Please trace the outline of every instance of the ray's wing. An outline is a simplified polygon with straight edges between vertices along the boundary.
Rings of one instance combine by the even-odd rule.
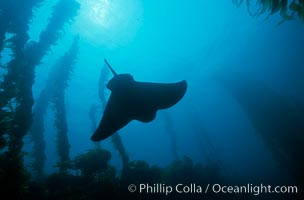
[[[133,108],[133,118],[142,122],[148,122],[152,121],[155,117],[158,110],[168,108],[176,104],[184,95],[187,89],[187,85],[186,81],[182,81],[177,83],[158,83],[136,82],[134,85],[133,92],[134,100],[136,107]]]
[[[129,113],[127,108],[129,108],[124,105],[124,102],[120,101],[119,95],[114,92],[112,92],[109,99],[105,109],[104,113],[100,122],[96,130],[92,136],[91,139],[93,141],[98,141],[103,140],[110,136],[123,127],[129,123],[132,119]]]

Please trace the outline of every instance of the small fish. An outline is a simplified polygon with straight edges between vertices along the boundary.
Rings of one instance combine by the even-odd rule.
[[[174,105],[182,99],[186,92],[187,88],[187,84],[186,80],[175,83],[159,83],[141,82],[135,81],[133,77],[129,74],[117,74],[105,59],[104,60],[114,76],[108,83],[107,87],[111,92],[110,97],[107,103],[101,120],[98,127],[90,139],[93,141],[100,141],[107,138],[126,125],[133,120],[137,120],[145,123],[150,122],[155,119],[158,110],[162,109],[166,109]]]

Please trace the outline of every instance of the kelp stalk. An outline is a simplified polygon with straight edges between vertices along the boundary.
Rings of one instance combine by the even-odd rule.
[[[79,37],[75,37],[74,41],[71,47],[68,52],[63,55],[58,62],[54,67],[54,88],[52,96],[52,102],[54,106],[55,116],[55,125],[57,129],[57,151],[60,159],[59,162],[59,170],[62,174],[67,172],[68,165],[67,165],[70,159],[69,154],[70,145],[68,139],[68,128],[66,116],[65,101],[65,89],[67,88],[69,79],[75,63],[78,52],[78,45]]]
[[[179,158],[178,153],[177,141],[176,132],[174,129],[174,124],[172,120],[171,115],[167,112],[164,113],[165,123],[165,127],[170,139],[171,145],[171,149],[173,157],[176,161]]]
[[[79,6],[74,0],[62,0],[56,6],[46,30],[41,33],[40,41],[37,43],[28,43],[29,38],[27,32],[29,21],[33,7],[38,1],[23,1],[18,3],[14,3],[16,9],[12,13],[16,13],[16,24],[12,18],[11,23],[10,32],[15,33],[12,39],[14,57],[8,64],[6,68],[7,72],[4,76],[0,91],[0,102],[1,112],[5,111],[6,115],[13,117],[5,122],[5,130],[1,134],[1,138],[6,137],[7,151],[1,157],[1,164],[4,163],[3,168],[5,175],[6,182],[5,186],[14,194],[18,196],[19,192],[23,190],[23,185],[26,179],[25,172],[23,168],[23,155],[22,151],[23,143],[23,138],[30,128],[32,120],[32,108],[34,101],[33,99],[32,88],[34,82],[35,68],[49,49],[51,45],[55,44],[60,35],[60,31],[65,23],[74,17]]]
[[[256,131],[271,151],[275,159],[279,161],[282,165],[289,169],[298,183],[302,183],[304,176],[303,168],[304,158],[302,154],[302,151],[304,143],[304,138],[303,134],[304,130],[304,126],[303,122],[304,116],[304,106],[300,103],[290,99],[287,97],[282,95],[271,89],[265,84],[262,82],[242,76],[242,78],[238,80],[226,75],[217,75],[217,78],[222,85],[235,97],[244,111],[246,112]]]

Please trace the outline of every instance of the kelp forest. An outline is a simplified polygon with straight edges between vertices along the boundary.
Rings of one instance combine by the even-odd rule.
[[[132,193],[128,191],[128,187],[131,183],[137,185],[144,183],[163,183],[168,185],[187,184],[207,185],[215,183],[238,184],[225,175],[222,169],[221,162],[217,159],[216,147],[210,140],[198,113],[194,110],[189,126],[192,139],[206,161],[202,164],[180,153],[176,126],[171,113],[165,110],[162,119],[169,142],[170,153],[174,161],[165,167],[150,164],[143,160],[133,160],[118,131],[109,139],[122,164],[121,171],[109,163],[114,153],[104,147],[103,142],[92,144],[90,149],[72,158],[70,154],[71,145],[69,141],[69,127],[66,108],[66,91],[73,76],[74,68],[78,58],[80,37],[75,35],[72,43],[51,67],[44,87],[35,100],[32,89],[35,82],[35,71],[50,52],[52,47],[60,43],[65,33],[64,29],[73,23],[81,6],[77,0],[59,0],[54,7],[48,21],[48,25],[41,32],[38,41],[33,41],[29,36],[28,32],[36,11],[46,0],[0,0],[0,60],[4,60],[4,54],[11,53],[5,56],[10,58],[8,62],[1,62],[0,69],[0,184],[1,198],[30,200],[34,199],[45,200],[145,199],[185,199],[183,195],[178,193],[160,197],[156,194],[148,194]],[[253,125],[258,135],[270,151],[276,161],[291,174],[293,183],[303,186],[304,174],[303,168],[304,158],[302,154],[304,142],[304,107],[303,103],[280,95],[260,81],[245,77],[241,80],[235,80],[232,76],[218,71],[214,76],[216,80],[230,95],[234,97],[246,114]],[[276,14],[280,16],[279,25],[297,19],[304,21],[304,0],[232,0],[232,4],[243,9],[242,5],[246,6],[250,16],[267,19]],[[96,93],[99,98],[99,102],[92,102],[85,117],[89,118],[91,129],[87,132],[92,132],[97,128],[99,118],[106,106],[108,95],[106,87],[111,75],[107,67],[100,64],[100,74]],[[57,155],[56,172],[50,174],[45,171],[46,157],[45,118],[48,108],[54,115],[53,127],[57,130],[53,134]],[[194,194],[191,199],[244,199],[256,199],[252,195],[210,194],[206,195]],[[24,151],[25,137],[31,138],[29,142],[32,147],[29,151]],[[30,164],[26,165],[24,161],[25,156],[30,158]],[[270,195],[278,200],[280,196]],[[257,99],[257,96],[266,98]]]

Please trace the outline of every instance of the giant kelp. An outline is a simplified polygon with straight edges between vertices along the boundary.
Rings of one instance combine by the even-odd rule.
[[[36,101],[34,111],[34,118],[32,126],[30,132],[32,137],[31,138],[33,142],[33,158],[34,156],[33,168],[36,173],[36,178],[40,178],[43,174],[43,169],[46,156],[45,155],[44,127],[44,116],[49,105],[52,100],[56,114],[56,127],[59,128],[58,133],[58,138],[60,134],[61,135],[66,135],[67,131],[67,127],[65,114],[64,97],[64,91],[67,86],[67,81],[69,80],[77,54],[78,50],[78,42],[79,38],[76,36],[68,52],[65,53],[52,68],[50,71],[47,82],[45,88],[41,92],[39,96]],[[65,138],[64,143],[67,143],[67,136],[62,136]],[[58,147],[58,151],[61,152],[60,148],[65,148],[63,143],[63,147]],[[68,158],[68,156],[66,155],[63,157]],[[68,150],[67,152],[64,154],[68,154]]]
[[[59,168],[60,172],[66,172],[67,168],[66,163],[68,163],[70,159],[69,156],[69,150],[70,146],[68,140],[68,128],[66,116],[65,101],[65,90],[68,85],[68,81],[72,72],[76,59],[78,51],[78,42],[79,38],[75,37],[74,41],[69,51],[64,54],[59,60],[54,67],[54,78],[52,95],[51,99],[55,113],[55,126],[57,130],[57,138],[56,136],[57,144],[57,151],[60,158],[59,164]]]
[[[33,122],[30,130],[31,138],[31,139],[33,143],[33,161],[32,166],[35,173],[36,178],[39,179],[43,176],[44,163],[46,159],[45,150],[46,144],[44,138],[44,116],[47,110],[47,108],[49,104],[52,92],[50,91],[52,86],[49,81],[49,79],[46,87],[40,94],[35,104],[36,104],[33,113]]]
[[[57,173],[53,174],[47,178],[46,182],[45,193],[47,193],[47,199],[69,199],[73,200],[78,199],[102,199],[106,197],[112,196],[112,197],[117,195],[117,189],[119,185],[117,178],[115,176],[117,171],[113,167],[109,165],[109,161],[111,157],[110,152],[100,148],[95,148],[83,153],[76,156],[75,159],[70,162],[70,171],[75,172],[80,175],[72,175],[76,173],[67,174],[61,173]]]
[[[303,104],[271,89],[263,82],[243,75],[237,78],[228,75],[218,74],[217,78],[222,85],[234,96],[239,103],[241,107],[246,113],[256,131],[271,151],[273,155],[282,165],[289,169],[295,180],[302,184],[304,179],[303,165],[304,161],[302,153],[304,142],[304,138],[303,134],[304,130],[304,109]]]
[[[119,153],[120,156],[122,160],[123,167],[124,169],[127,165],[129,161],[129,157],[122,142],[122,140],[119,134],[117,133],[119,132],[117,132],[113,134],[111,138],[112,140],[112,142],[114,146]]]
[[[91,121],[91,128],[93,132],[96,128],[97,126],[96,113],[97,115],[98,105],[94,104],[93,104],[90,106],[89,113],[89,117]]]
[[[174,128],[174,124],[171,115],[167,112],[165,113],[164,114],[166,132],[168,133],[171,144],[171,151],[174,159],[177,160],[179,156],[178,155],[177,137],[176,130]]]
[[[102,108],[104,109],[106,105],[106,97],[107,95],[105,90],[108,80],[109,73],[109,69],[106,67],[102,67],[99,78],[98,85],[98,95],[100,100],[102,104]]]
[[[166,167],[160,167],[153,165],[141,160],[131,161],[125,169],[127,171],[120,176],[117,176],[115,168],[109,164],[111,153],[103,149],[97,149],[95,148],[76,156],[71,162],[70,169],[71,173],[67,174],[59,173],[55,173],[46,178],[46,181],[39,185],[33,183],[28,186],[28,192],[25,199],[37,199],[41,200],[52,199],[64,199],[79,200],[84,199],[89,200],[102,199],[106,198],[111,199],[185,199],[190,195],[192,199],[201,199],[203,195],[207,198],[212,197],[220,198],[221,194],[214,195],[210,193],[206,194],[181,194],[173,191],[172,194],[166,195],[160,192],[148,192],[144,191],[140,193],[139,190],[133,193],[127,190],[130,184],[134,184],[139,187],[139,184],[148,184],[154,188],[156,184],[167,185],[174,187],[178,184],[189,185],[194,183],[203,187],[209,183],[223,183],[223,179],[219,175],[217,167],[209,165],[203,165],[193,162],[190,158],[185,157],[172,163]],[[224,199],[235,199],[236,196],[229,194]]]
[[[33,13],[33,8],[42,1],[29,1],[1,1],[2,5],[10,2],[10,5],[5,7],[7,10],[2,9],[1,12],[6,12],[1,15],[1,20],[9,20],[9,27],[1,27],[4,31],[1,32],[3,40],[2,32],[9,33],[14,33],[10,40],[13,53],[12,59],[5,67],[5,73],[0,86],[0,99],[1,115],[5,115],[0,126],[2,131],[0,136],[1,140],[5,139],[7,150],[1,156],[1,167],[6,173],[1,182],[4,182],[6,187],[13,191],[14,194],[18,196],[19,192],[23,190],[23,185],[26,178],[23,167],[23,155],[22,151],[23,143],[23,138],[29,130],[32,120],[32,107],[34,102],[32,92],[32,87],[34,82],[35,68],[48,51],[51,45],[55,44],[60,35],[63,25],[74,17],[79,6],[74,0],[61,0],[55,7],[46,30],[41,33],[39,42],[31,42],[27,33],[29,23]]]
[[[9,113],[16,112],[18,106],[22,111],[19,101],[26,102],[22,100],[27,96],[22,97],[22,90],[26,91],[25,84],[22,89],[21,82],[27,79],[23,77],[29,74],[29,79],[31,79],[31,72],[26,73],[26,67],[23,66],[27,58],[25,58],[24,53],[26,50],[26,44],[29,38],[27,33],[29,26],[30,21],[33,16],[33,10],[43,1],[39,0],[32,0],[28,2],[22,1],[15,2],[13,1],[0,1],[0,38],[1,46],[0,51],[2,50],[5,39],[8,33],[12,35],[9,42],[11,43],[10,48],[13,53],[12,57],[15,58],[5,66],[2,66],[5,72],[3,77],[1,78],[0,91],[0,100],[1,114],[4,115],[2,119],[8,119],[1,121],[0,127],[6,127],[2,129],[0,138],[7,133],[8,127],[13,127],[13,119],[8,120],[9,116],[14,117]],[[29,106],[32,101],[31,101],[30,96],[28,100]]]
[[[150,166],[146,161],[140,160],[136,160],[134,161],[130,161],[126,167],[124,172],[121,176],[121,180],[122,184],[126,186],[131,183],[136,185],[142,183],[157,183],[162,181],[163,171],[163,169],[159,167],[154,165]]]
[[[23,144],[22,139],[29,127],[31,120],[30,114],[33,101],[31,94],[31,84],[33,81],[33,74],[26,64],[25,64],[28,57],[25,57],[26,45],[29,38],[27,33],[29,25],[28,25],[33,15],[33,9],[38,6],[41,0],[37,0],[35,1],[20,1],[16,2],[10,1],[1,1],[0,28],[0,40],[1,38],[0,52],[3,48],[3,44],[7,33],[13,34],[10,40],[13,59],[7,65],[2,67],[5,71],[1,81],[0,97],[1,119],[0,126],[1,131],[0,136],[2,145],[7,147],[6,151],[1,154],[0,164],[2,170],[5,172],[0,181],[4,183],[6,187],[13,191],[16,196],[19,196],[27,177],[25,170],[23,167],[23,154],[21,151]]]
[[[285,0],[246,0],[246,4],[249,12],[251,16],[255,16],[255,17],[263,15],[267,15],[266,19],[270,17],[270,16],[274,14],[279,13],[283,20],[279,23],[285,22],[283,21],[294,19],[295,14],[296,15],[303,21],[304,21],[304,1],[302,0],[295,0],[291,1]],[[238,6],[239,6],[245,1],[243,0],[233,0],[234,3]]]
[[[102,111],[105,107],[106,103],[106,94],[105,90],[108,79],[109,74],[109,70],[105,67],[104,66],[101,70],[98,82],[98,96],[100,100],[102,105],[101,104]],[[94,103],[90,106],[89,115],[92,125],[92,131],[94,131],[97,127],[97,123],[96,118],[97,112],[100,106],[97,105],[99,104],[94,104]]]
[[[32,19],[35,8],[39,7],[44,0],[36,0],[22,1],[18,0],[12,1],[7,1],[1,0],[0,3],[0,53],[3,48],[5,37],[7,33],[13,34],[13,46],[12,50],[16,52],[21,50],[24,46],[28,39],[27,31],[29,27],[29,23]]]
[[[303,21],[304,21],[304,0],[299,0],[297,1],[291,1],[293,2],[289,5],[289,9],[294,12],[297,13],[298,17]]]
[[[104,66],[101,70],[98,82],[98,96],[101,102],[101,108],[102,110],[105,108],[106,102],[106,94],[105,90],[108,79],[109,74],[109,70],[105,67]],[[90,107],[89,113],[89,117],[91,121],[92,132],[96,130],[97,126],[97,122],[96,119],[97,115],[97,111],[100,110],[100,106],[98,104],[94,104],[94,102]],[[96,142],[95,144],[98,148],[100,145],[100,143]]]
[[[111,158],[111,154],[107,151],[100,148],[94,148],[96,149],[92,149],[85,153],[77,156],[75,158],[73,161],[73,165],[74,169],[79,170],[80,170],[82,176],[89,177],[93,177],[91,178],[97,177],[101,170],[105,170],[109,167],[108,164]]]
[[[211,163],[209,163],[205,165],[199,164],[201,163],[196,163],[190,158],[184,155],[183,159],[180,159],[173,162],[164,170],[163,175],[162,175],[164,180],[166,180],[166,183],[170,184],[175,185],[179,183],[188,184],[192,183],[203,184],[210,183],[223,182],[224,180],[221,176],[218,169],[218,166]]]
[[[200,117],[198,112],[193,109],[191,116],[188,117],[189,121],[190,131],[193,135],[193,140],[197,145],[197,146],[202,154],[202,158],[207,162],[205,163],[212,163],[214,164],[218,162],[218,156],[216,152],[216,149],[210,139],[208,135],[208,131],[203,120]]]

